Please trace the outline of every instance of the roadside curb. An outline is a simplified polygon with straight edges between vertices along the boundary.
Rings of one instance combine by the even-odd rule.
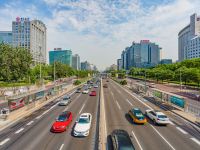
[[[183,119],[196,126],[200,128],[200,124],[198,124],[192,121],[177,113],[172,110],[170,110],[166,108],[167,110],[178,116]],[[130,91],[130,90],[127,86],[123,86],[117,82],[116,81],[112,79],[112,80],[118,84],[120,85],[118,86],[120,86],[128,90],[131,92],[133,91]],[[156,106],[160,106],[162,105],[158,105]],[[145,100],[149,101],[148,99]],[[150,103],[151,103],[152,102],[150,102]],[[154,103],[154,105],[155,105],[155,104]]]
[[[82,85],[82,84],[77,86],[71,85],[72,87],[68,90],[64,91],[58,95],[54,97],[53,97],[47,101],[46,101],[43,103],[39,104],[39,106],[36,106],[36,108],[32,110],[29,111],[31,112],[25,112],[24,116],[22,113],[22,116],[16,119],[14,119],[10,121],[5,125],[4,124],[1,128],[0,126],[0,131],[1,131],[15,123],[20,120],[26,117],[27,116],[28,116],[41,108],[51,102],[56,100],[57,99],[61,97],[67,93],[71,92],[72,91],[76,88]]]

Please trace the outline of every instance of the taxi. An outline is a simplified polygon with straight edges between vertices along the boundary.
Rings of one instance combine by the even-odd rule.
[[[134,108],[130,110],[129,111],[128,113],[133,120],[134,123],[139,124],[144,124],[148,121],[147,120],[142,112],[139,108]]]

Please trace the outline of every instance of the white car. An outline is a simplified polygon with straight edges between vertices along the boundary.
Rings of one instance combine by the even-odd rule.
[[[90,92],[88,91],[90,90],[86,89],[81,92],[84,94],[88,94]]]
[[[163,113],[162,112],[149,109],[148,110],[147,109],[145,113],[154,123],[155,124],[166,125],[170,123],[169,118]]]
[[[85,113],[81,114],[78,120],[77,122],[76,120],[76,122],[73,133],[75,137],[76,135],[76,137],[79,136],[87,136],[89,135],[89,131],[91,126],[92,119],[92,115],[89,113]]]
[[[71,97],[67,95],[63,97],[63,98],[59,103],[60,106],[66,106],[71,102],[70,98]]]
[[[98,85],[96,84],[95,83],[94,88],[98,88]]]

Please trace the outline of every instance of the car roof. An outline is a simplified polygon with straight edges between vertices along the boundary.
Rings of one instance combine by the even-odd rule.
[[[80,118],[88,118],[90,114],[91,113],[84,113],[80,115]]]
[[[112,136],[115,138],[119,148],[122,147],[127,147],[128,146],[133,148],[134,150],[134,147],[129,136],[129,135],[125,130],[117,129],[118,130],[115,130],[112,132]]]
[[[165,115],[165,114],[159,111],[156,111],[156,114],[159,115]]]

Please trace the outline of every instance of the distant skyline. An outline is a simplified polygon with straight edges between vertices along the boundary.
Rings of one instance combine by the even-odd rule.
[[[82,62],[86,60],[96,65],[101,71],[112,64],[116,64],[117,58],[120,58],[121,51],[126,47],[131,45],[133,41],[139,42],[140,40],[147,39],[159,45],[163,50],[163,58],[172,58],[175,62],[178,58],[178,32],[189,23],[190,16],[194,13],[200,14],[200,0],[152,0],[147,2],[146,0],[28,0],[0,0],[0,31],[9,31],[12,27],[12,22],[17,16],[22,17],[28,17],[31,19],[38,19],[45,23],[47,27],[47,51],[52,50],[56,47],[71,49],[74,54],[79,54]]]

